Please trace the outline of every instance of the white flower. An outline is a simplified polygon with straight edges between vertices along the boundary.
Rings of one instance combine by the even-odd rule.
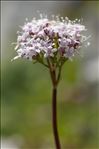
[[[41,55],[43,56],[43,58],[51,57],[53,58],[57,56],[58,54],[60,57],[61,58],[62,57],[70,59],[78,52],[79,54],[79,51],[83,44],[85,44],[86,41],[88,37],[84,36],[82,33],[82,31],[86,31],[86,30],[85,26],[80,24],[78,19],[78,23],[77,20],[71,21],[66,17],[64,20],[64,18],[55,17],[57,18],[53,20],[50,20],[46,18],[41,18],[37,20],[34,18],[31,22],[27,22],[23,25],[22,30],[19,34],[17,38],[17,44],[15,48],[18,55],[13,59],[16,59],[20,57],[25,58],[31,60]],[[90,45],[89,41],[86,45]]]

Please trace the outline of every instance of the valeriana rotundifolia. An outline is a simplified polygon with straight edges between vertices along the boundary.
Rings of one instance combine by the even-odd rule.
[[[87,31],[86,30],[85,26],[81,24],[80,20],[77,19],[73,21],[69,20],[66,16],[65,18],[56,16],[49,19],[47,17],[43,17],[41,16],[38,20],[34,18],[29,23],[28,19],[22,27],[21,25],[21,32],[16,33],[18,34],[17,41],[15,49],[17,53],[17,56],[12,59],[14,60],[18,58],[22,58],[27,59],[34,62],[35,63],[40,63],[47,67],[50,73],[52,84],[53,89],[52,92],[52,121],[54,137],[55,141],[56,149],[61,149],[61,148],[57,127],[57,103],[56,105],[57,99],[57,87],[60,80],[61,73],[62,67],[67,60],[72,60],[72,59],[76,54],[80,54],[80,50],[82,47],[91,44],[86,40],[90,37],[87,37],[83,35],[83,31]]]

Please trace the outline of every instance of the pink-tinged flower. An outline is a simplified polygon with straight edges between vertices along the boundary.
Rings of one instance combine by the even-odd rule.
[[[34,18],[31,22],[27,22],[21,27],[22,29],[21,33],[20,31],[17,38],[17,44],[15,48],[18,55],[15,57],[13,58],[16,59],[20,57],[25,58],[31,60],[35,59],[41,56],[42,54],[42,58],[46,58],[49,57],[53,58],[58,56],[60,58],[66,58],[71,59],[77,52],[78,54],[80,50],[82,46],[82,45],[86,45],[86,43],[87,37],[83,35],[82,31],[86,31],[86,30],[85,26],[79,23],[81,21],[77,20],[71,21],[66,17],[67,18],[62,18],[56,17],[56,19],[48,20],[50,19],[45,18],[41,18],[37,20]],[[89,41],[88,44],[89,46]]]
[[[46,18],[41,17],[41,18],[37,20],[34,18],[31,22],[27,22],[21,27],[22,31],[18,32],[17,43],[15,49],[17,53],[17,56],[12,59],[14,60],[18,58],[23,58],[31,60],[31,61],[34,60],[34,62],[38,62],[42,64],[48,68],[49,70],[50,75],[52,83],[53,90],[52,91],[52,116],[53,132],[55,141],[56,149],[61,149],[61,146],[57,128],[57,89],[61,76],[62,67],[67,60],[70,59],[70,61],[74,55],[75,57],[75,54],[79,54],[79,51],[84,44],[86,48],[86,42],[89,37],[84,36],[82,31],[86,31],[85,26],[81,24],[79,20],[70,21],[67,17],[65,18],[60,18],[56,16],[55,20],[52,16],[52,20],[50,20]],[[87,45],[90,45],[89,41],[88,43],[87,41]]]

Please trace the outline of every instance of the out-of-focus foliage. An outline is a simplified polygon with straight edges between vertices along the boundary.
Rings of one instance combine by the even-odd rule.
[[[2,57],[1,80],[1,93],[2,100],[1,105],[2,109],[1,118],[1,129],[3,138],[15,138],[16,142],[20,147],[18,148],[35,149],[45,149],[54,148],[54,142],[52,129],[51,114],[51,83],[49,73],[47,69],[40,64],[34,64],[29,61],[21,59],[13,62],[10,61],[14,54],[13,45],[11,48],[11,42],[16,40],[16,25],[14,29],[15,24],[12,22],[14,24],[12,30],[9,26],[11,32],[10,32],[9,36],[3,44],[2,49]],[[95,54],[89,55],[90,52],[85,55],[85,58],[75,58],[72,63],[71,61],[66,62],[63,68],[62,73],[61,81],[58,88],[58,126],[62,147],[64,149],[98,149],[99,147],[98,138],[99,140],[99,122],[98,115],[99,117],[98,102],[98,82],[90,82],[85,79],[82,72],[83,66],[87,61],[89,57],[89,59],[97,56],[97,45],[95,44],[95,52],[92,51],[93,45],[91,45],[91,51]],[[71,18],[80,17],[80,18],[84,16],[86,21],[87,27],[91,28],[90,23],[88,16],[92,17],[92,22],[97,26],[95,23],[97,16],[97,2],[94,2],[93,5],[89,2],[77,2],[69,3],[69,2],[62,4],[58,2],[54,3],[50,1],[50,6],[53,6],[53,12],[58,13],[59,10],[63,16],[67,15],[71,17]],[[13,16],[17,18],[21,18],[25,11],[24,7],[25,8],[29,9],[30,3],[28,2],[20,6],[20,2],[17,2],[16,14],[15,12]],[[92,28],[92,34],[94,34],[92,43],[95,43],[97,37],[96,30],[98,28]],[[7,1],[2,4],[2,11],[4,16],[7,14],[3,10],[5,8],[10,8],[10,5],[7,6]],[[35,9],[39,9],[37,2],[32,2],[33,9],[35,5]],[[2,25],[7,26],[4,23],[4,18],[2,18]],[[20,8],[22,12],[21,17],[18,11]],[[91,15],[93,14],[95,16],[89,16],[91,9]],[[46,3],[46,7],[48,7],[49,3]],[[67,5],[69,7],[66,11]]]

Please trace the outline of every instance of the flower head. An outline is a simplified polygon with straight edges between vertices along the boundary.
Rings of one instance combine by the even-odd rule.
[[[79,53],[80,49],[87,39],[87,37],[82,34],[83,31],[87,31],[86,30],[85,26],[81,24],[79,20],[70,21],[66,16],[66,18],[60,17],[62,18],[57,17],[54,19],[50,20],[46,18],[41,18],[37,20],[35,18],[30,22],[27,21],[21,28],[22,28],[22,32],[18,32],[17,43],[16,47],[15,48],[18,55],[15,57],[13,58],[15,59],[19,58],[19,57],[31,60],[39,60],[45,58],[45,59],[50,58],[54,59],[55,57],[58,61],[58,59],[70,59],[77,53]]]

